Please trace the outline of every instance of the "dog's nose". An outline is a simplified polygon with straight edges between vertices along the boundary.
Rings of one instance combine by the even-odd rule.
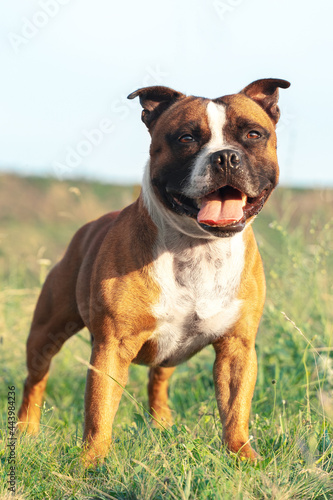
[[[228,149],[224,149],[213,153],[210,159],[212,165],[220,169],[226,169],[230,168],[235,169],[239,167],[241,163],[241,160],[239,155],[236,151]]]

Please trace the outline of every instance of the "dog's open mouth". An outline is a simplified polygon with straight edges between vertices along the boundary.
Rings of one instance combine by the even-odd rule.
[[[168,194],[173,206],[176,211],[180,211],[192,217],[197,219],[198,223],[206,226],[222,228],[243,225],[248,218],[259,213],[263,206],[269,194],[269,190],[265,189],[258,197],[250,197],[236,188],[228,185],[220,188],[218,190],[209,193],[201,198],[194,199],[186,197],[184,194],[169,191]]]

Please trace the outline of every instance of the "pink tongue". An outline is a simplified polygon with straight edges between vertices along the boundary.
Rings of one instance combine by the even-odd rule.
[[[198,222],[208,225],[223,226],[227,225],[240,220],[243,216],[242,199],[242,195],[240,191],[232,188],[226,188],[221,196],[220,191],[216,191],[208,195],[202,199],[202,205],[197,217]]]

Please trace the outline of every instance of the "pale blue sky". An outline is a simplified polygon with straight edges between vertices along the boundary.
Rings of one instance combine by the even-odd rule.
[[[285,184],[316,186],[333,186],[333,172],[331,155],[333,102],[332,98],[333,80],[333,36],[332,32],[333,4],[327,0],[170,0],[163,2],[152,0],[117,2],[110,0],[14,0],[0,5],[0,51],[1,77],[0,108],[0,170],[51,175],[61,177],[86,177],[119,182],[140,182],[149,147],[149,135],[140,120],[141,109],[138,100],[126,101],[126,95],[142,86],[157,84],[169,86],[188,94],[201,95],[212,98],[238,91],[255,79],[269,77],[283,78],[292,82],[290,89],[280,92],[282,119],[278,129],[281,182]]]

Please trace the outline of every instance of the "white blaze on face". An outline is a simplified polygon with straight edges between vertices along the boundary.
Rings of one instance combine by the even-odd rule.
[[[222,147],[225,141],[223,135],[223,128],[226,122],[226,114],[225,105],[215,103],[211,101],[207,106],[207,111],[208,121],[211,132],[211,138],[209,142],[206,146],[213,150],[220,149],[220,145]]]
[[[210,140],[208,142],[203,148],[197,157],[194,163],[188,186],[185,191],[187,196],[192,197],[196,197],[198,192],[210,183],[210,174],[207,169],[208,159],[211,154],[217,151],[230,147],[225,138],[223,133],[223,129],[226,122],[226,108],[224,104],[218,104],[210,101],[207,106],[207,113],[208,123],[211,134]]]

